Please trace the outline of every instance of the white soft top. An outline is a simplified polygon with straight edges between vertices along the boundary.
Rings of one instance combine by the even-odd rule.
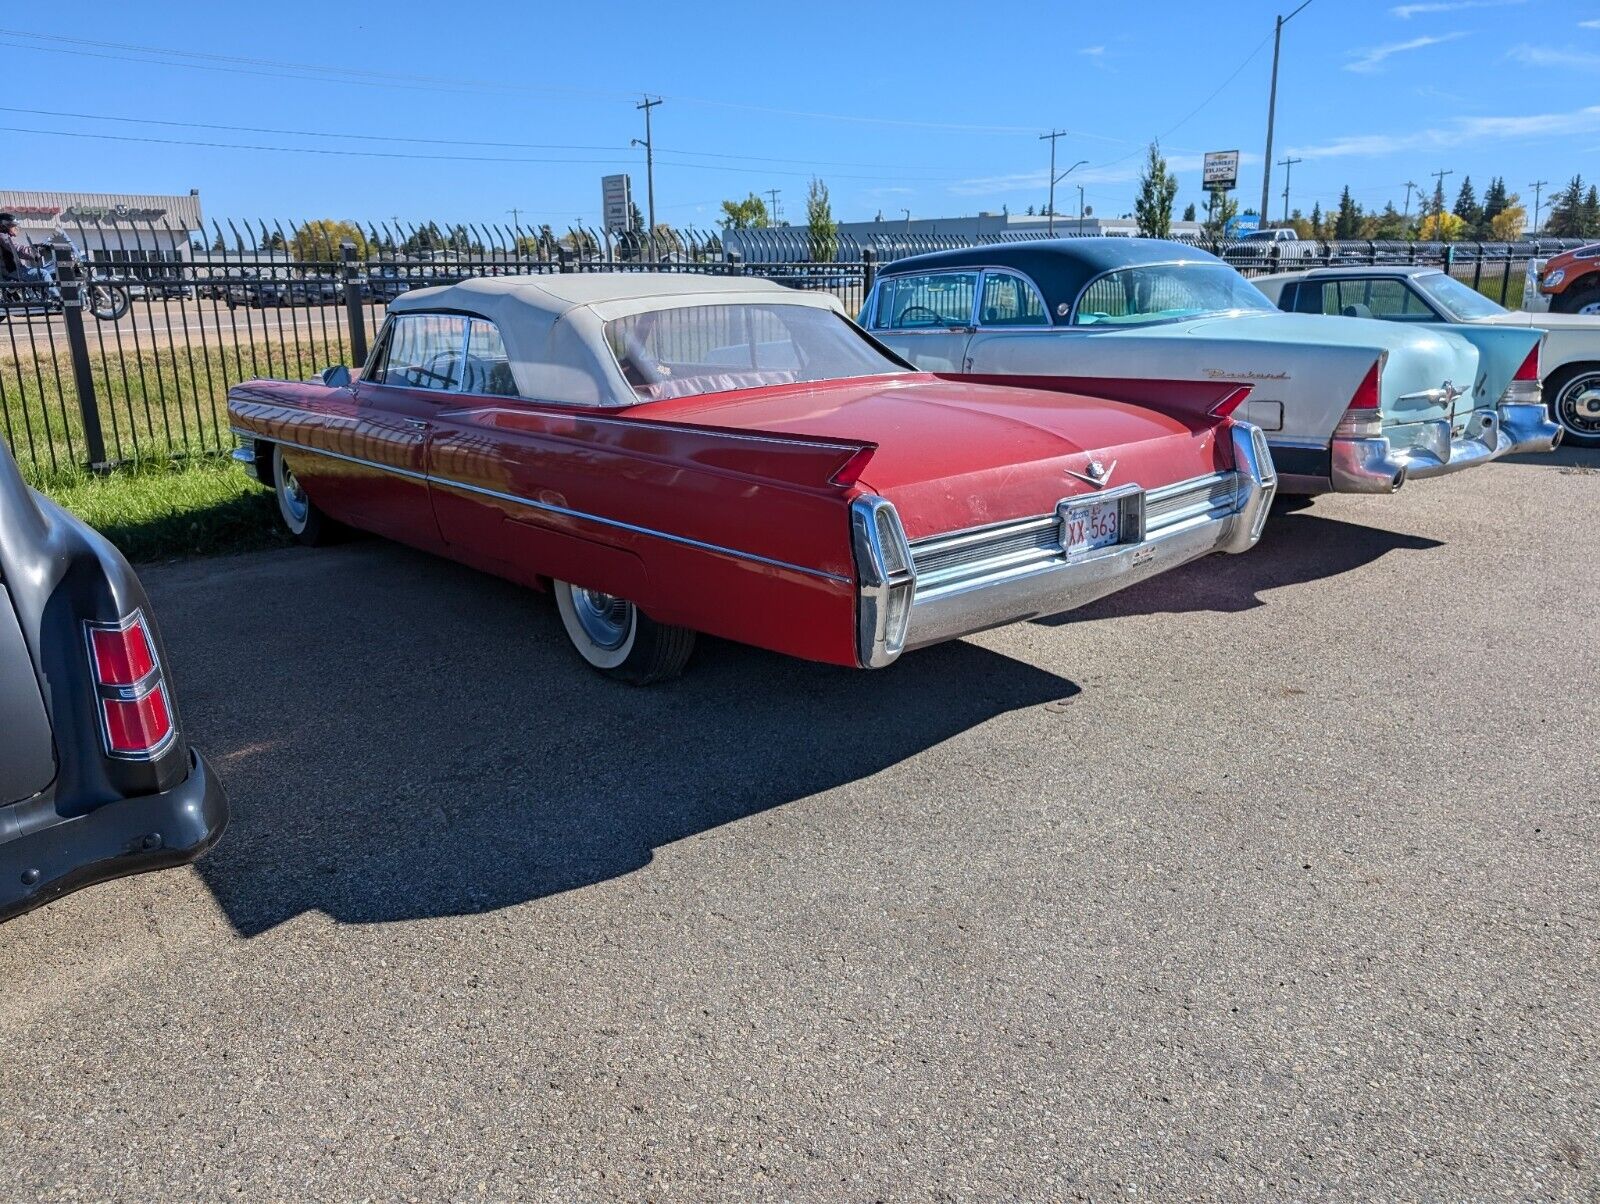
[[[669,272],[579,272],[543,275],[471,278],[456,284],[420,289],[401,294],[388,304],[390,314],[454,311],[494,321],[505,345],[511,371],[523,398],[586,405],[630,405],[640,400],[625,379],[604,338],[604,323],[638,313],[711,304],[787,304],[846,313],[841,303],[831,293],[798,291],[764,279]]]

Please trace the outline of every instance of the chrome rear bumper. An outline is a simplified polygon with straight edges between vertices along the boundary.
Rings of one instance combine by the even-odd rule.
[[[1409,479],[1425,479],[1453,473],[1512,454],[1549,451],[1559,444],[1562,431],[1550,418],[1543,404],[1536,402],[1504,402],[1493,410],[1475,410],[1461,434],[1453,436],[1450,423],[1442,419],[1402,428],[1411,437],[1409,447],[1395,447],[1393,434],[1367,438],[1336,437],[1332,440],[1330,466],[1332,488],[1337,492],[1392,493]]]
[[[886,500],[868,497],[857,501],[857,560],[862,569],[858,635],[861,665],[874,668],[890,663],[902,650],[922,647],[1014,622],[1066,612],[1212,552],[1244,552],[1258,541],[1278,482],[1265,439],[1254,425],[1234,423],[1235,471],[1210,475],[1145,492],[1138,520],[1143,525],[1140,540],[1068,556],[1061,548],[1061,520],[1053,513],[899,545],[884,533]],[[910,568],[905,566],[900,547],[909,552]]]

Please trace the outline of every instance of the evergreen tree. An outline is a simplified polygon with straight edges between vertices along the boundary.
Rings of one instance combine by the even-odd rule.
[[[1158,141],[1149,143],[1146,165],[1140,175],[1135,207],[1138,233],[1142,236],[1164,238],[1170,236],[1172,207],[1178,190],[1178,180],[1169,171],[1166,161],[1160,152]]]
[[[1342,191],[1335,223],[1335,239],[1353,239],[1358,237],[1361,221],[1361,208],[1352,198],[1349,187],[1345,186]]]
[[[1186,222],[1192,222],[1196,220],[1196,205],[1192,202],[1187,204],[1183,213],[1182,220]]]
[[[1436,185],[1433,196],[1426,213],[1436,217],[1443,214],[1445,210],[1445,196],[1443,186],[1443,176],[1436,177]]]
[[[1310,237],[1321,240],[1324,236],[1324,219],[1320,206],[1320,202],[1315,202],[1309,221],[1311,232]]]
[[[1025,214],[1027,216],[1035,216],[1035,205],[1029,204],[1026,209]]]
[[[645,229],[645,219],[643,214],[636,203],[630,200],[628,221],[629,223],[627,233],[642,234]]]
[[[1483,210],[1478,201],[1469,176],[1464,176],[1452,212],[1463,220],[1469,233],[1476,232],[1483,219]]]
[[[1587,238],[1600,235],[1600,189],[1591,183],[1583,203],[1581,213],[1582,236]]]
[[[1220,239],[1226,236],[1229,224],[1238,213],[1238,204],[1227,191],[1219,189],[1209,192],[1206,208],[1205,230],[1210,238]]]
[[[1582,237],[1584,233],[1584,185],[1581,175],[1575,175],[1561,192],[1552,198],[1549,217],[1544,232],[1556,237]]]
[[[1479,237],[1494,238],[1494,221],[1508,206],[1508,196],[1503,177],[1494,177],[1484,194],[1481,219],[1478,230]]]
[[[1374,217],[1370,229],[1364,232],[1364,236],[1374,240],[1399,241],[1408,237],[1410,224],[1409,220],[1396,209],[1391,201],[1387,202],[1382,212]]]

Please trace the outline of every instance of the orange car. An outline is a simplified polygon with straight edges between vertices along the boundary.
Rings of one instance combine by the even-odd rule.
[[[1600,242],[1558,254],[1546,262],[1538,278],[1539,292],[1549,298],[1549,309],[1555,313],[1600,316]]]

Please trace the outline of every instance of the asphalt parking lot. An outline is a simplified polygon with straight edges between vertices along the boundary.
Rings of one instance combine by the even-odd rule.
[[[1395,499],[1328,498],[1274,518],[1255,553],[1201,562],[1059,622],[1024,624],[911,656],[882,674],[851,674],[706,640],[682,682],[642,691],[612,685],[580,668],[546,599],[377,540],[146,569],[191,735],[227,779],[236,818],[222,845],[197,867],[98,887],[0,928],[0,1198],[969,1199],[1600,1199],[1600,688],[1600,454],[1565,452],[1409,486]]]

